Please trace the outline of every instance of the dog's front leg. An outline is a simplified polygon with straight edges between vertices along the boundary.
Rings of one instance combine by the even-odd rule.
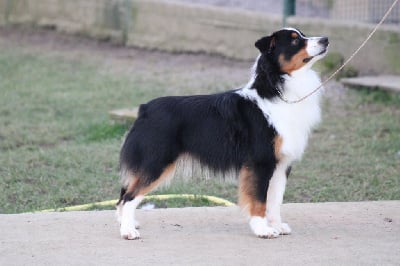
[[[268,186],[268,179],[261,177],[266,176],[272,176],[272,172],[269,167],[264,168],[262,164],[257,166],[253,165],[243,167],[240,172],[239,179],[239,202],[243,209],[249,212],[250,219],[249,224],[252,231],[255,235],[261,238],[275,238],[279,236],[280,232],[269,226],[266,215],[266,194],[267,192],[265,188]],[[262,176],[260,173],[266,174]]]
[[[267,195],[267,215],[268,225],[272,227],[276,230],[282,235],[286,235],[291,233],[291,229],[288,224],[282,222],[281,215],[281,207],[285,190],[287,178],[287,174],[289,167],[289,163],[285,160],[281,160],[278,164],[271,179],[270,180]]]

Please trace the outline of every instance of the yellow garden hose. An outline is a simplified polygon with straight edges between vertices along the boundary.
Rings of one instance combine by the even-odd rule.
[[[197,198],[202,198],[206,199],[211,202],[221,206],[235,206],[235,204],[227,200],[218,197],[212,196],[203,195],[185,194],[167,194],[163,195],[151,195],[145,196],[145,200],[157,200],[180,199],[188,199],[193,200]],[[86,204],[67,207],[58,208],[54,209],[48,209],[40,211],[41,212],[67,211],[84,211],[93,208],[94,206],[103,207],[108,207],[115,206],[118,200],[109,200],[107,201],[98,202]]]

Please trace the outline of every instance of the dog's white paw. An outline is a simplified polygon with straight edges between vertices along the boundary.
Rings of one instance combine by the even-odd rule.
[[[255,230],[254,232],[259,238],[263,238],[270,239],[277,238],[279,236],[279,232],[274,228],[272,227],[268,227],[268,226],[256,232]]]
[[[255,216],[256,217],[251,217],[249,224],[250,224],[251,229],[255,235],[261,238],[266,238],[270,239],[272,238],[276,238],[280,235],[279,231],[272,227],[269,227],[266,218]]]
[[[287,235],[291,234],[292,231],[290,227],[287,223],[270,223],[270,226],[274,228],[275,230],[279,232],[280,235]]]
[[[140,234],[138,230],[135,229],[135,227],[127,227],[121,226],[120,231],[121,236],[123,239],[130,240],[135,240],[140,238]]]

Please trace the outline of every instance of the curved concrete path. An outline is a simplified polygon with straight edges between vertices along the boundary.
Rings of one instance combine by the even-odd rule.
[[[141,231],[142,240],[128,241],[120,239],[113,211],[71,212],[0,215],[0,265],[193,265],[400,265],[400,201],[387,201],[382,202],[290,204],[283,205],[283,216],[293,229],[293,234],[270,240],[256,238],[250,232],[245,218],[237,207],[193,208],[175,209],[139,210],[137,215],[142,225]]]

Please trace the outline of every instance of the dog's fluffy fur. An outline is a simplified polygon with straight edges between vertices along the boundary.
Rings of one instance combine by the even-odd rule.
[[[301,158],[306,146],[310,131],[320,121],[319,92],[296,104],[289,104],[281,99],[295,100],[305,95],[320,85],[320,79],[310,67],[327,53],[328,41],[326,37],[306,37],[298,29],[286,28],[258,40],[255,44],[260,53],[254,65],[250,81],[242,88],[218,94],[175,97],[162,97],[140,106],[138,118],[129,132],[121,150],[120,159],[121,175],[123,183],[117,209],[119,217],[121,236],[126,239],[137,239],[140,235],[136,228],[135,210],[145,195],[153,189],[174,172],[178,157],[188,154],[213,170],[224,172],[234,169],[239,172],[239,203],[249,213],[251,229],[255,235],[264,238],[273,238],[281,234],[290,234],[291,228],[281,220],[280,211],[287,178],[292,162]]]

